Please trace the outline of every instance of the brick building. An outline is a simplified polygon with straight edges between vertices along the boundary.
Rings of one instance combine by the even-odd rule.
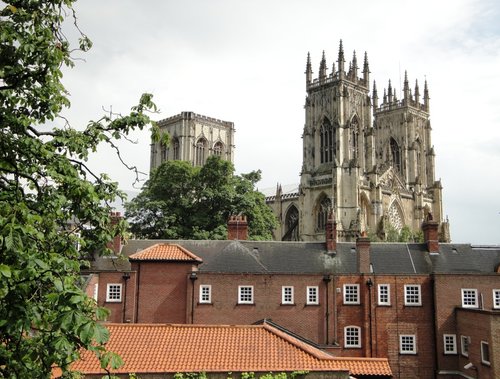
[[[118,257],[96,259],[89,273],[89,294],[94,294],[99,304],[111,309],[110,323],[154,323],[250,325],[262,320],[270,320],[288,333],[338,357],[375,357],[388,359],[395,378],[477,378],[496,378],[500,367],[500,275],[498,271],[500,260],[500,247],[479,247],[463,244],[437,243],[437,223],[430,221],[424,224],[426,242],[422,244],[392,243],[371,243],[364,236],[353,242],[336,242],[335,222],[328,220],[326,242],[245,241],[245,222],[238,223],[242,228],[237,234],[241,240],[209,241],[190,241],[131,240],[121,249],[122,255],[129,257],[129,261]]]

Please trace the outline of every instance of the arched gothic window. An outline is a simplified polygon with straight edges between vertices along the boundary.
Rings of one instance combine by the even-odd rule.
[[[292,241],[299,241],[299,235],[298,230],[299,214],[298,210],[293,204],[289,209],[286,214],[285,221],[285,229],[286,231],[283,240]]]
[[[399,147],[397,143],[394,138],[391,138],[390,143],[391,156],[392,164],[396,171],[401,172],[402,167],[401,166],[401,152]]]
[[[213,149],[213,154],[217,156],[222,156],[223,151],[224,147],[222,142],[219,141],[215,143]]]
[[[320,163],[324,163],[333,162],[335,158],[336,142],[336,131],[328,119],[325,117],[321,126],[320,131]]]
[[[389,222],[392,227],[399,232],[400,232],[404,225],[405,225],[404,220],[400,206],[398,205],[396,201],[393,201],[388,210],[388,216]]]
[[[173,158],[175,160],[179,160],[180,158],[180,146],[179,141],[177,137],[174,137],[172,140]]]
[[[328,197],[324,196],[319,203],[317,208],[316,223],[316,229],[318,232],[323,231],[325,231],[326,225],[328,219],[328,215],[332,207],[332,205],[331,201]]]
[[[161,145],[161,161],[162,163],[166,161],[168,157],[168,149],[166,145],[162,144]]]
[[[207,140],[203,137],[199,139],[198,140],[195,147],[195,164],[196,166],[200,166],[204,165],[205,161],[205,156],[207,145]]]
[[[351,131],[350,146],[351,151],[352,155],[351,158],[353,159],[357,159],[358,157],[358,145],[359,125],[357,117],[354,117],[351,122],[350,131]]]

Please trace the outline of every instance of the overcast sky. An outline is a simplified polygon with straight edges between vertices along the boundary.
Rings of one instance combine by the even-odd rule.
[[[436,179],[442,179],[444,214],[450,217],[452,242],[468,242],[476,244],[500,244],[500,2],[493,0],[333,1],[216,0],[182,1],[83,0],[75,4],[80,28],[93,40],[94,46],[72,70],[65,70],[64,82],[71,95],[72,108],[65,113],[74,126],[85,125],[89,120],[98,118],[104,108],[124,113],[146,92],[152,93],[161,113],[153,117],[159,120],[186,110],[234,122],[236,130],[236,171],[240,173],[261,168],[263,175],[259,188],[298,183],[302,157],[302,129],[304,125],[305,71],[306,55],[310,52],[316,78],[323,49],[330,69],[337,57],[339,40],[343,40],[346,60],[350,60],[355,49],[359,60],[367,50],[371,73],[380,94],[390,78],[399,92],[405,69],[413,86],[416,78],[422,84],[427,78],[430,94],[432,137],[436,155]],[[133,176],[113,158],[111,152],[103,150],[91,161],[96,170],[109,173],[126,190],[132,190]],[[122,150],[127,160],[146,172],[149,168],[149,133],[144,132],[135,134],[137,145],[123,145]]]

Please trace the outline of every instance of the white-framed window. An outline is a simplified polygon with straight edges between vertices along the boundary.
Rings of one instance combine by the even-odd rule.
[[[462,307],[465,308],[477,308],[478,306],[478,300],[477,289],[461,289],[462,299]]]
[[[481,362],[486,365],[490,365],[490,355],[489,346],[488,342],[485,341],[481,341]]]
[[[416,346],[416,336],[414,335],[400,335],[399,337],[400,349],[400,354],[415,354],[417,353]]]
[[[93,293],[93,298],[97,303],[98,299],[98,283],[96,283],[94,284]]]
[[[470,356],[469,355],[470,336],[463,336],[462,334],[461,339],[461,354],[466,357]]]
[[[238,287],[238,303],[241,304],[253,304],[254,301],[253,296],[253,286],[244,286],[242,285]]]
[[[109,302],[121,302],[122,300],[122,284],[118,283],[108,283],[107,286],[106,297],[106,301]]]
[[[344,284],[343,289],[343,300],[344,304],[360,304],[359,289],[359,284]]]
[[[200,285],[199,290],[199,302],[202,303],[211,303],[211,285]]]
[[[378,284],[378,305],[385,306],[391,305],[390,304],[390,285],[388,284]]]
[[[360,327],[354,326],[348,326],[344,328],[344,346],[347,348],[360,348],[361,346],[361,331]]]
[[[496,309],[500,309],[500,289],[493,289],[493,308]]]
[[[421,294],[421,286],[418,284],[412,284],[410,285],[406,285],[404,286],[405,294],[405,305],[408,306],[420,306],[422,305]]]
[[[319,290],[318,286],[307,286],[307,291],[306,296],[307,296],[306,300],[306,304],[311,305],[315,305],[319,304]]]
[[[457,350],[456,335],[454,334],[444,334],[443,336],[443,340],[444,354],[457,354]]]
[[[294,287],[292,286],[282,286],[282,304],[294,304]]]

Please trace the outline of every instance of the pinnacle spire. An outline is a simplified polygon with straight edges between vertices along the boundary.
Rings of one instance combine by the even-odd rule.
[[[356,53],[355,49],[353,53],[352,66],[352,75],[354,80],[357,79],[358,75],[358,71],[357,60]]]
[[[306,75],[306,85],[310,84],[312,80],[312,69],[310,57],[310,53],[308,52],[307,56],[306,69],[305,73]]]
[[[419,80],[415,80],[415,91],[414,89],[415,97],[415,101],[417,104],[417,106],[420,100],[420,95],[418,81]]]
[[[410,99],[410,92],[408,78],[407,72],[405,69],[404,84],[403,90],[404,100],[407,101]]]
[[[344,63],[345,63],[343,46],[342,41],[343,40],[340,40],[338,56],[338,62],[339,72],[339,76],[342,78],[344,75]]]
[[[378,108],[378,94],[376,86],[376,82],[374,79],[373,84],[373,91],[372,93],[373,105],[375,109]]]
[[[326,78],[326,64],[325,51],[323,50],[322,58],[320,63],[319,74],[319,79],[322,80]]]
[[[370,81],[369,76],[370,72],[369,70],[369,66],[367,53],[366,50],[364,54],[363,73],[363,79],[365,84],[368,89],[369,87]]]
[[[429,102],[430,98],[429,97],[429,93],[428,89],[427,80],[425,80],[424,89],[424,106],[426,111],[429,111]]]

